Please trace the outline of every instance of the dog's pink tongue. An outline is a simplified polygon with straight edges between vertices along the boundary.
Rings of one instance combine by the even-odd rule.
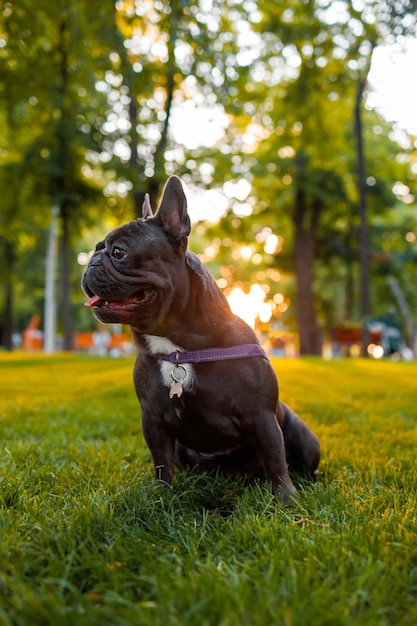
[[[102,299],[98,296],[96,295],[93,295],[88,301],[83,304],[88,307],[92,307],[100,303]]]

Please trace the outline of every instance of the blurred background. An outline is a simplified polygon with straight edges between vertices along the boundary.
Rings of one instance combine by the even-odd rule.
[[[117,355],[131,351],[128,328],[99,327],[84,303],[79,281],[94,245],[110,228],[139,215],[145,192],[156,209],[166,177],[174,173],[182,178],[193,224],[190,247],[206,262],[235,311],[255,327],[271,354],[369,355],[411,359],[415,354],[415,325],[417,318],[417,86],[416,0],[186,0],[55,0],[3,2],[0,14],[0,326],[2,350],[81,350]]]

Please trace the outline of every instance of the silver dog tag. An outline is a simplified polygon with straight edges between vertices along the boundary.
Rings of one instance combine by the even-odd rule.
[[[182,395],[183,391],[183,385],[182,381],[174,381],[171,386],[169,394],[170,398],[172,399],[175,395],[179,397]]]
[[[185,368],[180,365],[176,365],[178,366],[174,366],[170,373],[171,377],[173,381],[171,385],[169,395],[171,399],[175,396],[180,397],[183,392],[183,385],[187,377],[187,372]]]

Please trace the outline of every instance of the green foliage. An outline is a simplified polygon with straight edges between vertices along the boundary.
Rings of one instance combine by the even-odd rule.
[[[263,267],[294,271],[293,256],[300,257],[310,244],[311,252],[306,265],[315,269],[313,308],[322,327],[327,328],[348,320],[358,320],[360,315],[356,305],[359,293],[357,262],[359,256],[358,237],[359,224],[356,140],[353,135],[353,115],[358,84],[366,75],[375,42],[393,40],[408,31],[410,23],[415,23],[415,8],[410,4],[396,9],[384,3],[368,4],[361,14],[348,2],[333,13],[331,6],[318,2],[295,2],[278,5],[271,1],[259,5],[260,13],[251,28],[262,34],[259,55],[241,76],[234,107],[228,107],[232,122],[226,133],[226,147],[231,148],[230,171],[235,178],[244,177],[251,182],[252,190],[245,202],[252,207],[251,215],[242,219],[239,215],[239,203],[232,199],[230,215],[210,233],[224,243],[235,235],[236,246],[222,245],[215,260],[216,266],[235,267],[231,282],[237,277],[247,283],[258,281],[259,263],[241,261],[235,264],[235,251],[241,241],[252,245],[262,228],[269,227],[283,239],[282,250],[272,258],[263,253]],[[405,153],[391,133],[391,127],[375,111],[365,111],[366,177],[373,279],[374,311],[379,312],[395,304],[384,282],[378,277],[388,271],[387,263],[381,268],[381,223],[389,224],[403,202],[394,191],[397,181],[404,181],[414,192],[411,169],[413,144],[409,143]],[[267,279],[270,290],[280,289],[293,299],[293,282],[285,280],[279,285]],[[396,274],[399,268],[393,261],[403,258],[390,249],[390,271]],[[217,162],[222,165],[212,177],[216,182],[223,174],[225,159],[223,153]],[[404,244],[404,224],[396,240],[401,249]],[[297,231],[303,234],[303,244],[295,247]],[[242,140],[245,132],[255,138],[252,143]],[[383,238],[393,243],[394,239],[385,231]],[[302,310],[310,303],[299,301],[298,308]],[[264,251],[256,249],[257,256]]]
[[[316,624],[323,625],[411,626],[417,619],[415,592],[417,587],[415,525],[417,515],[414,453],[417,442],[415,423],[415,364],[353,360],[327,362],[315,360],[274,360],[280,381],[282,399],[290,403],[316,431],[323,446],[322,475],[316,485],[300,482],[301,501],[292,509],[285,509],[271,497],[268,486],[191,472],[178,472],[172,490],[162,492],[153,482],[150,457],[140,431],[140,413],[131,382],[132,360],[115,360],[63,355],[51,358],[17,355],[0,357],[1,385],[0,405],[2,449],[0,560],[0,623],[9,626],[68,624],[126,626],[131,624],[187,626]]]
[[[5,300],[11,285],[15,291],[15,328],[21,330],[21,320],[41,306],[37,291],[32,303],[18,294],[29,295],[34,276],[26,270],[29,256],[37,284],[42,285],[44,271],[41,245],[50,219],[50,205],[59,204],[72,278],[72,294],[63,299],[76,301],[76,254],[88,234],[111,215],[119,222],[138,213],[144,193],[149,192],[155,206],[166,176],[179,173],[192,191],[196,186],[223,190],[224,183],[244,179],[252,185],[246,199],[230,197],[225,222],[195,238],[202,253],[205,242],[216,238],[218,251],[212,265],[218,274],[247,284],[270,270],[263,282],[275,290],[278,269],[284,278],[278,289],[293,297],[294,205],[296,190],[301,188],[305,203],[304,227],[311,225],[314,206],[321,205],[317,238],[315,304],[323,327],[358,315],[346,305],[358,295],[347,290],[348,278],[356,273],[358,216],[355,145],[352,137],[354,92],[368,65],[374,44],[395,41],[414,30],[416,2],[365,2],[361,12],[348,0],[338,3],[335,13],[330,4],[317,1],[214,2],[102,2],[98,0],[38,1],[35,13],[29,0],[8,1],[0,13],[0,185],[3,191],[0,219],[0,298]],[[372,111],[365,111],[365,139],[373,269],[376,308],[390,306],[379,277],[388,271],[414,281],[412,245],[404,250],[404,232],[412,231],[415,203],[392,191],[398,181],[409,188],[409,197],[416,191],[411,165],[415,160],[414,138],[404,148],[391,133],[393,128]],[[180,136],[176,115],[181,108],[222,117],[225,133],[219,142],[186,141]],[[256,239],[266,226],[282,238],[281,252],[271,256]],[[235,257],[240,244],[254,245],[256,264]],[[28,247],[26,233],[38,230],[42,235]],[[345,305],[327,315],[325,308],[342,299]],[[380,264],[380,253],[388,253],[389,263]]]

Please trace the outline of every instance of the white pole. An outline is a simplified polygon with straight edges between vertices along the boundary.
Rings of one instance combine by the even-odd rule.
[[[48,238],[48,242],[46,258],[45,277],[45,292],[44,315],[44,352],[49,354],[55,352],[56,346],[56,313],[55,290],[55,271],[57,255],[58,208],[57,206],[53,206],[51,210],[51,219]]]

